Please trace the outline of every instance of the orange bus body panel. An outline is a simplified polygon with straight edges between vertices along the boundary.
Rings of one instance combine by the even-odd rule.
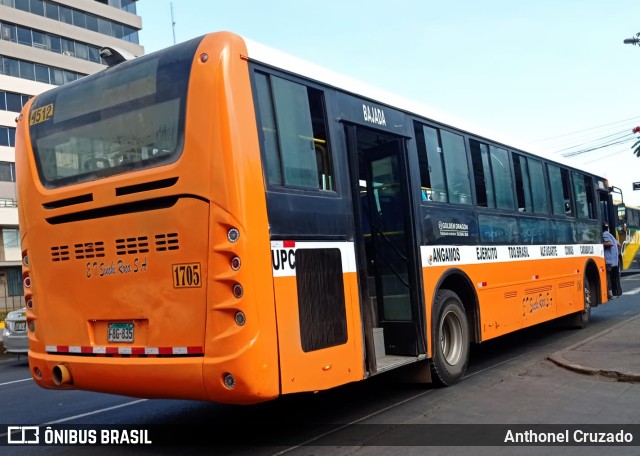
[[[237,35],[218,33],[204,37],[194,57],[188,94],[184,145],[181,157],[172,164],[113,176],[107,179],[49,190],[40,184],[32,149],[21,141],[16,148],[19,199],[26,210],[19,210],[23,251],[28,252],[30,264],[23,269],[32,279],[33,308],[26,315],[35,325],[35,332],[30,332],[30,367],[39,386],[55,388],[51,369],[62,364],[71,371],[72,387],[144,397],[175,397],[250,404],[274,398],[280,394],[273,284],[269,271],[271,267],[269,236],[261,162],[245,45]],[[46,218],[67,215],[77,211],[130,203],[150,197],[193,195],[189,198],[179,197],[174,207],[58,224],[53,230]],[[197,264],[203,281],[198,287],[174,287],[175,265]],[[114,196],[114,188],[177,177],[176,185],[151,192]],[[135,343],[108,343],[106,327],[110,322],[134,322]],[[189,351],[189,357],[127,356],[128,348],[138,348]],[[92,203],[46,210],[46,202],[92,193]],[[176,235],[179,249],[157,252],[153,243],[156,235]],[[119,239],[135,239],[135,253],[117,257],[112,244]],[[57,346],[67,350],[117,349],[116,355],[82,355],[54,352]],[[52,262],[52,247],[68,246],[70,261]],[[235,244],[226,239],[229,228],[238,228],[241,237]],[[20,136],[29,138],[27,116],[19,122]],[[242,259],[242,269],[233,272],[229,262],[235,255]],[[88,258],[97,244],[104,247],[103,257]],[[241,284],[244,292],[239,299],[232,294],[234,284]],[[247,319],[243,325],[236,324],[235,315],[241,311]],[[230,374],[235,378],[233,387],[224,386],[224,377]],[[149,242],[149,251],[144,253],[143,242]]]
[[[479,319],[480,341],[485,341],[530,326],[584,310],[584,272],[586,257],[548,259],[547,260],[466,265],[460,268],[468,277],[476,290],[479,309]],[[423,278],[425,289],[426,316],[432,315],[431,305],[441,280],[449,268],[444,266],[423,267]],[[606,284],[606,271],[603,258],[597,258],[601,284]],[[601,288],[599,302],[606,302],[606,288]],[[432,318],[427,318],[427,334],[432,334]],[[428,351],[430,357],[432,352],[432,339],[428,338]],[[566,273],[573,270],[572,274]]]
[[[364,361],[361,319],[357,286],[357,278],[355,273],[344,273],[344,284],[348,341],[344,344],[308,352],[303,352],[300,331],[300,320],[296,277],[280,277],[275,279],[275,286],[280,348],[282,389],[282,394],[326,389],[347,383],[364,379]]]

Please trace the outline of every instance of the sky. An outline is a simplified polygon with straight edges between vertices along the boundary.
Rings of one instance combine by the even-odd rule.
[[[610,184],[622,189],[626,205],[640,206],[640,191],[632,191],[632,182],[640,182],[640,159],[633,154],[632,146],[640,137],[631,130],[640,124],[640,89],[637,82],[640,71],[640,47],[622,43],[640,32],[640,2],[636,0],[535,0],[459,0],[446,2],[441,0],[232,0],[138,0],[137,7],[143,26],[139,40],[147,54],[170,46],[189,39],[220,30],[230,31],[447,114],[479,128],[478,132],[496,132],[491,138],[607,177]]]

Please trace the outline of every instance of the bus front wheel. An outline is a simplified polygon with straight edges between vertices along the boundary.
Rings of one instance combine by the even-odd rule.
[[[432,377],[435,383],[445,387],[460,381],[466,369],[469,357],[469,329],[467,317],[461,301],[457,294],[450,290],[440,290],[437,295],[434,305],[434,321],[433,356],[431,362]]]

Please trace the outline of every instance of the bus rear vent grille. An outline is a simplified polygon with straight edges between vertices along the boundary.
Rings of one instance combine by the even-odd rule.
[[[140,237],[136,237],[116,240],[116,251],[117,255],[148,253],[149,251],[149,242],[147,236],[142,236]]]
[[[70,258],[70,253],[69,246],[55,246],[51,247],[52,261],[56,262],[61,261],[68,261]]]
[[[164,251],[179,250],[179,241],[177,233],[169,233],[167,234],[161,234],[155,235],[155,242],[157,251]]]
[[[85,259],[105,257],[105,253],[104,242],[100,241],[93,243],[86,243],[74,244],[74,249],[75,259]]]

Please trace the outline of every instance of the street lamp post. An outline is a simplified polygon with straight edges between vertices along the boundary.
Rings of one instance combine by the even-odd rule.
[[[635,37],[624,39],[624,44],[640,45],[640,33],[636,33]]]

